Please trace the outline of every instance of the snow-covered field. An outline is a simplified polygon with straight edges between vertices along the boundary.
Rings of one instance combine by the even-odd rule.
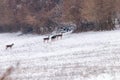
[[[43,38],[46,36],[34,35],[25,35],[19,36],[18,37],[19,33],[4,33],[0,34],[0,74],[2,74],[9,66],[13,66],[18,62],[20,63],[19,68],[13,72],[14,73],[10,76],[15,80],[120,80],[120,30],[116,30],[114,31],[94,32],[89,32],[77,34],[71,34],[69,33],[64,35],[62,39],[53,42],[45,43],[43,42]],[[5,45],[10,44],[12,43],[13,43],[15,44],[12,49],[5,49]]]

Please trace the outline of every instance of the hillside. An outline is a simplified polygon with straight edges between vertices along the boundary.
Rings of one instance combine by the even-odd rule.
[[[0,74],[2,74],[8,67],[13,66],[18,62],[20,63],[19,68],[14,71],[11,76],[13,80],[119,80],[120,78],[119,76],[120,72],[120,48],[119,50],[120,44],[120,38],[119,33],[120,35],[120,30],[116,30],[114,31],[94,32],[90,32],[78,34],[72,34],[68,33],[64,34],[63,38],[59,40],[53,42],[45,43],[42,41],[45,36],[35,35],[27,35],[17,36],[21,33],[4,33],[0,34]],[[10,43],[14,43],[15,44],[12,49],[5,49],[5,45]]]

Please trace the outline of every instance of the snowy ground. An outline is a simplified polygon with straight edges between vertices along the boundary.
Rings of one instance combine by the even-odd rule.
[[[89,32],[77,34],[64,34],[63,39],[52,42],[46,43],[43,42],[43,37],[45,37],[46,36],[34,35],[25,35],[19,36],[18,37],[19,33],[4,33],[0,34],[0,74],[2,74],[5,70],[7,68],[12,65],[14,65],[18,62],[20,62],[19,69],[15,70],[11,76],[14,80],[120,80],[120,30],[116,30],[114,31],[94,32]],[[7,44],[11,44],[11,42],[15,44],[12,49],[5,50],[5,46]]]

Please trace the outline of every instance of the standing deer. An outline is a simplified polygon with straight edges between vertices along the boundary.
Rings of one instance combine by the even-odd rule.
[[[11,47],[15,44],[13,43],[9,45],[6,45],[6,49],[11,48],[13,48]]]
[[[49,41],[49,37],[45,37],[47,38],[43,38],[44,43],[45,42],[48,42]]]
[[[58,36],[54,35],[51,37],[51,41],[54,41],[57,37]]]
[[[62,39],[63,34],[62,33],[57,35],[56,34],[57,39],[61,38]]]

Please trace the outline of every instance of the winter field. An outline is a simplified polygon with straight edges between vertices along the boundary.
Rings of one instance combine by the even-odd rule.
[[[0,75],[2,75],[8,67],[13,66],[15,66],[18,61],[20,63],[19,67],[9,76],[14,80],[120,80],[120,30],[116,30],[112,31],[94,32],[88,32],[76,34],[69,34],[71,33],[64,34],[63,38],[52,42],[45,43],[43,42],[43,38],[47,36],[33,35],[25,35],[19,36],[18,37],[19,33],[4,33],[0,34]],[[13,43],[15,44],[12,49],[5,49],[5,45],[10,44],[12,43]]]

